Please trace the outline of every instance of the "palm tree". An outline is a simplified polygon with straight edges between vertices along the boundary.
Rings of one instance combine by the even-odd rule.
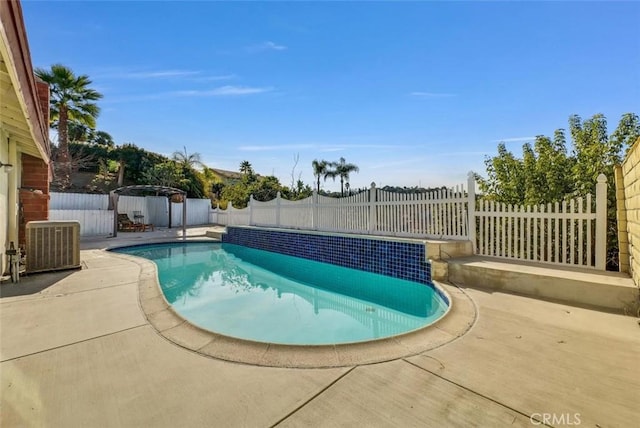
[[[102,94],[90,88],[92,82],[87,75],[76,76],[70,68],[60,64],[53,64],[50,71],[36,67],[35,74],[50,86],[50,125],[58,130],[58,139],[59,145],[56,160],[59,164],[62,175],[61,179],[62,185],[70,185],[71,163],[68,144],[69,121],[95,128],[96,120],[100,110],[95,101],[102,99]]]
[[[239,170],[240,170],[240,172],[246,175],[252,175],[254,171],[253,170],[251,163],[248,161],[246,160],[241,162]]]
[[[335,181],[335,177],[340,177],[341,189],[341,196],[344,196],[344,185],[345,181],[348,182],[350,173],[355,172],[359,172],[359,168],[355,164],[347,163],[345,159],[342,156],[338,162],[333,162],[329,165],[334,168],[328,171],[325,176],[333,178]]]
[[[183,146],[184,152],[179,151],[175,151],[172,155],[172,160],[180,164],[185,168],[193,169],[205,166],[201,160],[201,155],[196,152],[188,154],[186,147],[187,146]]]
[[[104,131],[96,131],[92,137],[92,142],[93,144],[102,145],[110,147],[115,147],[115,143],[112,136],[108,133]]]
[[[323,177],[326,181],[329,164],[329,162],[325,160],[318,161],[317,159],[312,161],[313,173],[317,180],[317,192],[321,191],[320,190],[320,178]]]
[[[73,121],[69,121],[67,127],[67,137],[68,143],[81,142],[87,142],[91,140],[93,136],[91,128],[85,124],[80,123]]]

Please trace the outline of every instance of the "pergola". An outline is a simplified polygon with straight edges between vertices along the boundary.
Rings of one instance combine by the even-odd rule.
[[[186,198],[187,192],[180,189],[165,186],[153,185],[133,185],[118,188],[110,192],[110,197],[109,201],[114,213],[114,237],[117,237],[118,221],[118,203],[119,195],[124,195],[144,193],[153,192],[157,195],[163,195],[169,197],[169,228],[171,228],[171,196],[178,194],[183,196],[182,213],[182,226],[183,234],[182,238],[186,240]]]

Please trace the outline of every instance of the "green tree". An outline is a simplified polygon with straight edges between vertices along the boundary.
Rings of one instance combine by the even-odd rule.
[[[173,187],[178,187],[183,179],[182,169],[175,161],[168,161],[156,164],[146,169],[142,174],[142,178],[146,184]]]
[[[91,139],[91,144],[109,147],[111,148],[115,147],[115,143],[112,136],[108,133],[104,131],[96,131],[93,135]]]
[[[187,192],[187,197],[198,198],[203,198],[205,195],[205,183],[201,174],[197,171],[191,168],[185,168],[182,164],[172,160],[170,160],[156,164],[148,168],[143,172],[142,177],[144,184],[150,184],[177,188]]]
[[[608,139],[606,118],[601,114],[597,114],[583,122],[579,115],[572,115],[569,119],[569,128],[573,143],[575,162],[571,171],[575,187],[574,192],[579,195],[594,192],[597,175],[604,172],[608,179],[613,178],[613,165],[620,162],[622,149]],[[613,181],[609,179],[609,184],[613,186]]]
[[[172,159],[183,166],[185,168],[199,168],[204,167],[200,154],[196,152],[189,154],[187,151],[186,146],[183,146],[184,151],[175,151],[172,155]]]
[[[99,163],[101,160],[106,162],[110,159],[112,150],[110,147],[101,145],[93,145],[89,143],[81,142],[70,142],[68,145],[72,168],[71,168],[74,172],[77,170],[89,172],[95,172],[99,171]]]
[[[569,132],[571,136],[573,147],[571,154],[567,154],[565,134],[563,129],[556,129],[553,140],[541,135],[537,137],[533,147],[529,144],[523,145],[523,158],[519,159],[506,149],[504,143],[498,144],[498,155],[485,160],[487,179],[476,174],[480,190],[486,198],[510,204],[541,204],[559,201],[563,199],[595,193],[596,177],[602,173],[608,178],[608,268],[617,266],[618,245],[617,236],[614,166],[622,161],[624,151],[640,136],[640,122],[636,114],[628,113],[623,115],[615,131],[609,136],[606,118],[600,113],[584,121],[577,115],[572,115],[569,119]]]
[[[69,121],[67,126],[68,130],[68,143],[70,144],[75,142],[79,142],[86,143],[90,141],[92,137],[92,129],[85,124],[73,121]]]
[[[182,171],[183,179],[178,187],[183,190],[187,191],[187,196],[193,198],[204,198],[208,196],[208,193],[206,189],[206,183],[201,173],[193,168],[186,168],[182,167]]]
[[[238,182],[233,184],[225,186],[222,190],[221,195],[222,201],[223,203],[220,205],[225,206],[224,202],[232,202],[234,208],[243,208],[247,206],[249,200],[250,194],[249,188],[245,182]]]
[[[478,182],[480,190],[488,199],[509,204],[520,204],[524,203],[524,194],[521,190],[525,188],[524,167],[523,162],[515,157],[511,152],[507,150],[505,143],[499,143],[497,149],[498,153],[497,156],[485,158],[485,166],[488,177],[486,179],[476,174],[476,178]]]
[[[118,162],[119,166],[118,177],[118,185],[122,186],[126,180],[132,183],[139,184],[145,184],[143,174],[145,170],[152,167],[156,164],[165,162],[170,159],[157,153],[147,151],[138,147],[132,143],[125,143],[110,152],[112,159]]]
[[[331,162],[328,170],[325,174],[325,177],[329,177],[335,180],[336,177],[340,177],[341,189],[341,196],[344,196],[344,185],[345,181],[348,182],[351,172],[359,172],[359,168],[355,164],[347,163],[346,162],[345,158],[341,157],[338,162]]]
[[[247,206],[251,195],[253,195],[255,200],[260,201],[268,201],[276,198],[277,192],[286,193],[289,189],[283,186],[275,176],[267,176],[265,177],[256,177],[255,181],[249,182],[244,180],[224,187],[222,191],[222,197],[223,201],[232,202],[233,206],[237,208],[243,208]]]
[[[295,184],[294,189],[284,188],[282,191],[285,198],[289,200],[301,200],[307,198],[313,194],[313,190],[309,185],[304,183],[301,179],[298,179]]]
[[[562,200],[566,195],[571,193],[573,184],[572,178],[568,171],[572,170],[573,162],[573,158],[567,155],[565,134],[563,129],[559,129],[555,131],[553,140],[545,136],[537,136],[534,146],[534,151],[537,157],[536,162],[536,173],[539,180],[537,184],[539,197],[536,203],[542,203]]]
[[[68,187],[70,183],[71,169],[71,161],[68,144],[69,121],[85,125],[90,128],[95,128],[96,120],[100,111],[96,101],[102,98],[101,94],[90,87],[92,82],[87,75],[76,76],[70,68],[60,64],[53,64],[50,71],[38,67],[34,73],[45,82],[49,84],[50,90],[50,110],[51,126],[58,129],[58,153],[56,161],[59,165],[61,175],[60,180],[63,187]]]
[[[278,192],[283,192],[287,190],[287,188],[283,186],[275,176],[265,176],[257,180],[249,186],[248,190],[250,195],[253,195],[255,200],[260,201],[269,201],[276,198]]]
[[[610,135],[611,142],[614,147],[618,147],[619,151],[622,151],[626,146],[626,151],[628,151],[634,143],[640,136],[640,120],[637,114],[630,113],[626,113],[622,117],[615,131]]]
[[[313,174],[316,179],[316,191],[320,193],[320,178],[324,178],[325,181],[327,177],[328,168],[330,163],[325,160],[318,160],[316,159],[312,161]]]
[[[253,173],[253,169],[252,166],[250,162],[245,160],[246,161],[242,161],[239,168],[240,172],[244,174],[249,174]]]
[[[257,178],[250,162],[246,160],[240,163],[239,171],[243,174],[243,182],[249,184],[255,181],[256,181]]]

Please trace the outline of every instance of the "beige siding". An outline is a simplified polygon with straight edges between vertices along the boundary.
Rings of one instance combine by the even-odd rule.
[[[640,137],[629,151],[625,160],[616,172],[616,181],[618,202],[617,204],[620,246],[621,270],[628,269],[636,285],[640,287]]]

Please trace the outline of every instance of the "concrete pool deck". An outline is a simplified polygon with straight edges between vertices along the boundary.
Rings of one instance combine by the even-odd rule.
[[[82,269],[22,277],[21,283],[0,285],[0,426],[7,426],[132,426],[223,426],[234,427],[305,426],[537,426],[540,420],[554,426],[640,427],[640,369],[640,327],[636,318],[532,299],[526,297],[465,287],[459,290],[471,299],[478,313],[474,323],[464,335],[437,348],[382,363],[318,369],[274,368],[235,363],[201,355],[166,340],[147,320],[139,302],[138,289],[143,268],[133,261],[104,252],[104,247],[169,238],[173,231],[120,234],[119,238],[83,241]],[[196,229],[188,229],[190,238],[204,234]]]

